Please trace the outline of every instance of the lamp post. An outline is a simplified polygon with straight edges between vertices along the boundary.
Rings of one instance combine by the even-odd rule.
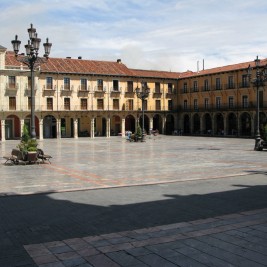
[[[144,142],[145,129],[144,128],[144,107],[145,99],[149,96],[150,90],[142,81],[141,86],[141,91],[140,89],[137,85],[137,88],[135,90],[136,94],[139,99],[141,99],[142,103],[142,137],[141,141]]]
[[[256,131],[255,138],[255,145],[254,150],[262,150],[262,141],[260,133],[260,121],[259,102],[259,88],[265,86],[265,81],[267,81],[267,64],[262,70],[260,67],[260,60],[257,55],[257,58],[254,60],[256,69],[256,77],[252,78],[251,79],[252,73],[252,68],[249,64],[248,71],[248,75],[249,81],[254,85],[252,86],[256,87],[257,93],[257,107],[256,111],[257,121]]]
[[[36,67],[43,63],[47,62],[50,52],[52,44],[53,43],[49,43],[48,38],[46,39],[46,43],[43,44],[45,53],[42,58],[38,56],[39,48],[41,41],[41,39],[37,37],[37,33],[35,27],[34,29],[32,23],[31,26],[28,30],[29,36],[28,44],[25,45],[26,53],[27,56],[19,56],[18,54],[21,42],[22,41],[18,40],[18,36],[16,35],[14,40],[11,41],[15,55],[17,61],[21,62],[29,67],[29,68],[31,72],[31,138],[36,140],[35,119],[35,105],[34,82],[34,71]]]

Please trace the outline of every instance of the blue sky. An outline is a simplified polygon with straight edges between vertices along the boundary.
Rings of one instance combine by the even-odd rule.
[[[267,0],[145,0],[32,0],[0,0],[0,8],[1,12],[0,45],[12,50],[11,41],[17,33],[22,42],[21,53],[28,38],[27,30],[32,22],[43,42],[48,37],[53,44],[51,52],[51,57],[65,57],[70,56],[74,58],[81,56],[85,59],[105,60],[114,61],[119,58],[130,68],[175,71],[197,70],[197,61],[201,70],[203,58],[205,62],[205,68],[209,68],[253,60],[258,54],[260,58],[267,58]]]

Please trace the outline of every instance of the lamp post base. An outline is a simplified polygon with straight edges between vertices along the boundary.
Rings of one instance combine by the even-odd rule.
[[[256,135],[255,138],[255,145],[254,150],[257,151],[262,151],[263,149],[263,145],[262,144],[263,140],[261,139],[260,135]]]

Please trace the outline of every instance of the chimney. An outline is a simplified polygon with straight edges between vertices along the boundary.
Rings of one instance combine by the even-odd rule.
[[[121,64],[121,59],[117,59],[117,63]]]
[[[83,58],[80,56],[77,58],[81,60]]]
[[[66,57],[66,59],[71,59],[71,57]]]

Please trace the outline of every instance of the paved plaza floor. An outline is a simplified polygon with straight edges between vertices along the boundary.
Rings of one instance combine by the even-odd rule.
[[[10,153],[19,141],[7,141],[0,144],[0,154],[2,161],[0,168],[0,267],[23,266],[59,267],[66,266],[209,266],[267,266],[267,151],[258,152],[253,151],[254,141],[250,139],[168,136],[160,136],[148,138],[145,143],[131,143],[120,137],[47,140],[39,142],[39,146],[48,154],[52,155],[52,164],[20,165],[4,165],[3,156]]]

